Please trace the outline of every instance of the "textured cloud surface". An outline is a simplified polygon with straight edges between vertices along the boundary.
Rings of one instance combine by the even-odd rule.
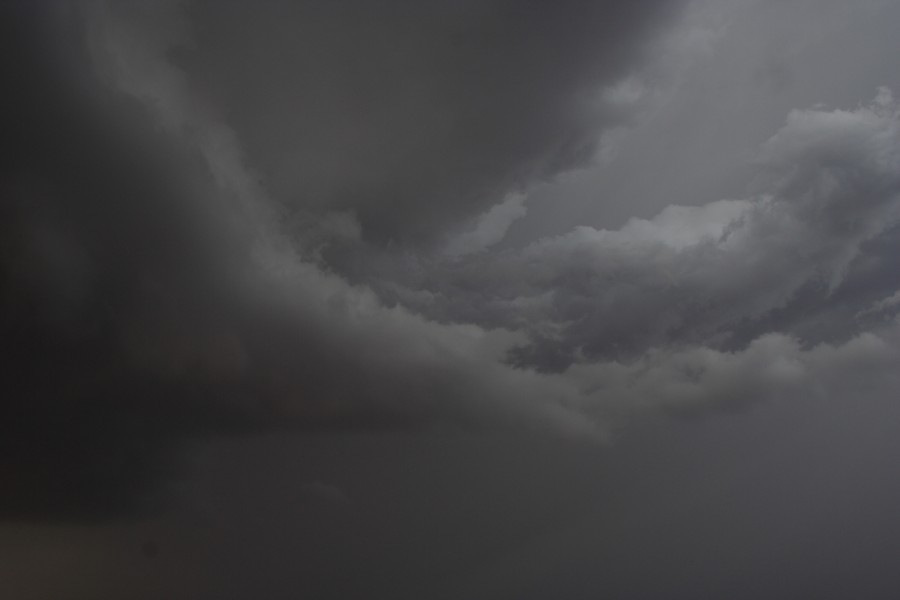
[[[644,90],[631,79],[660,25],[673,17],[673,4],[645,2],[479,3],[262,3],[92,2],[71,11],[15,7],[41,31],[42,19],[72,36],[33,50],[35,79],[24,78],[12,101],[24,116],[3,151],[13,157],[4,173],[3,354],[13,373],[5,406],[9,465],[25,492],[9,501],[11,510],[54,510],[58,493],[87,499],[80,508],[103,513],[140,484],[172,437],[263,428],[437,423],[527,427],[601,437],[643,411],[711,412],[794,395],[812,396],[890,381],[898,353],[896,281],[885,277],[900,212],[900,110],[887,87],[865,106],[794,109],[758,150],[754,193],[692,206],[670,205],[649,219],[633,219],[617,230],[583,227],[516,247],[501,244],[534,187],[592,159],[601,136],[627,123]],[[34,89],[55,92],[29,107]]]
[[[818,287],[816,295],[826,299],[840,288],[865,243],[892,229],[900,218],[898,165],[898,111],[889,91],[883,88],[873,104],[853,111],[820,109],[792,111],[783,127],[764,144],[758,157],[764,191],[753,197],[692,207],[670,206],[650,220],[633,219],[616,231],[582,227],[569,234],[539,241],[519,251],[511,250],[448,265],[427,265],[413,286],[432,285],[435,293],[424,297],[420,308],[446,319],[464,318],[531,331],[534,342],[516,351],[517,363],[545,370],[562,370],[575,362],[606,358],[631,358],[659,345],[694,343],[721,345],[740,323],[761,319],[785,305],[805,286]]]
[[[418,242],[440,234],[448,226],[502,199],[507,192],[587,159],[598,130],[622,118],[622,111],[598,94],[602,87],[627,74],[651,33],[681,2],[605,0],[600,2],[562,1],[551,4],[494,0],[486,2],[299,2],[225,3],[212,0],[192,3],[187,13],[193,22],[194,50],[185,52],[185,74],[195,76],[199,91],[225,113],[273,194],[286,204],[355,210],[367,239]]]

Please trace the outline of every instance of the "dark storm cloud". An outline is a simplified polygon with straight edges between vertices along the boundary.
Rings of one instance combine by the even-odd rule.
[[[792,332],[806,329],[809,342],[836,341],[860,330],[852,315],[879,298],[872,294],[891,295],[890,260],[874,241],[896,228],[900,214],[900,184],[896,169],[900,145],[897,107],[888,91],[881,90],[873,104],[853,111],[820,109],[793,111],[783,128],[764,144],[757,159],[761,169],[758,195],[746,199],[720,201],[697,207],[670,206],[650,220],[634,219],[618,230],[578,229],[569,234],[536,242],[525,248],[419,266],[420,278],[406,288],[388,285],[384,293],[445,321],[461,320],[530,331],[533,343],[515,350],[512,359],[519,365],[560,372],[576,362],[635,358],[656,347],[697,344],[735,348],[735,337],[743,338],[743,344],[770,331]],[[841,308],[847,314],[836,322],[849,326],[840,334],[824,322],[802,328],[800,322]]]
[[[599,103],[600,128],[639,106],[636,120],[598,141],[604,154],[581,184],[603,219],[574,213],[562,181],[539,184],[547,209],[527,185],[510,189],[498,166],[496,192],[429,218],[433,197],[406,220],[393,204],[346,197],[306,198],[290,190],[330,190],[329,163],[346,169],[357,190],[370,181],[354,170],[388,128],[363,122],[382,113],[335,104],[369,145],[357,155],[299,153],[314,174],[293,179],[265,162],[306,146],[287,112],[259,98],[284,86],[267,72],[269,47],[240,67],[216,67],[215,39],[230,33],[215,14],[245,14],[232,42],[248,54],[289,29],[292,9],[133,1],[49,4],[0,2],[0,13],[21,12],[0,34],[4,88],[0,150],[0,521],[113,515],[148,507],[165,491],[165,515],[96,524],[0,523],[0,578],[5,598],[152,598],[335,597],[446,598],[895,598],[898,536],[896,468],[900,335],[898,103],[878,84],[900,89],[891,60],[900,5],[890,0],[694,0],[698,21],[680,21],[648,72],[633,62],[623,83],[599,76],[600,97],[627,108],[607,119],[609,105]],[[358,35],[374,53],[371,31],[351,14],[332,43],[315,36],[307,44],[356,56],[340,36]],[[26,16],[51,6],[91,9],[80,27]],[[593,437],[616,433],[614,448],[520,431],[536,427]],[[730,182],[728,155],[755,176],[752,187],[702,184],[710,174]],[[341,141],[353,136],[322,106],[326,126],[299,119],[320,144],[329,127]],[[413,227],[435,245],[380,244],[391,228]],[[323,58],[338,80],[312,100],[341,98],[351,76]],[[400,49],[416,45],[398,29],[400,8],[384,15]],[[784,60],[790,77],[757,76],[770,57]],[[424,174],[409,187],[372,177],[372,189],[423,187]],[[340,8],[305,5],[327,25]],[[490,429],[489,435],[443,431],[447,424]],[[276,125],[256,126],[262,106]],[[434,158],[409,152],[420,169]],[[429,121],[407,101],[416,124]],[[613,174],[624,185],[598,185]]]
[[[3,356],[7,372],[2,464],[16,484],[2,507],[7,513],[109,513],[137,497],[177,440],[196,435],[270,428],[307,428],[446,423],[513,425],[601,437],[641,410],[709,411],[802,393],[816,396],[887,381],[898,354],[895,287],[872,279],[890,270],[892,252],[879,249],[900,218],[900,115],[888,89],[855,110],[817,108],[794,111],[760,151],[758,194],[691,207],[670,206],[651,219],[633,219],[617,231],[585,227],[514,250],[488,251],[526,210],[519,191],[582,160],[581,150],[624,113],[604,99],[630,94],[617,79],[629,73],[663,15],[646,3],[479,4],[207,3],[121,1],[50,5],[58,14],[14,4],[44,34],[6,39],[17,84],[4,115],[14,135],[4,139]],[[830,314],[853,314],[852,324],[838,332],[815,323]],[[415,253],[413,241],[439,242]],[[376,249],[391,238],[402,248]],[[471,229],[452,237],[470,218]]]
[[[460,2],[391,0],[387,2],[223,2],[203,0],[187,6],[193,44],[180,55],[179,63],[242,139],[251,166],[261,172],[274,196],[289,205],[354,211],[361,223],[364,237],[377,241],[425,241],[502,198],[505,193],[588,160],[597,132],[624,117],[620,108],[602,101],[597,91],[629,73],[651,32],[682,3],[636,0],[525,2]]]
[[[149,472],[164,468],[158,457],[166,452],[161,440],[188,430],[254,426],[251,412],[240,405],[242,391],[223,322],[232,324],[227,303],[211,293],[225,283],[220,247],[205,238],[211,227],[196,227],[182,193],[173,182],[179,172],[173,163],[187,157],[134,118],[142,111],[125,102],[89,95],[84,77],[85,52],[62,22],[64,4],[11,2],[3,5],[4,76],[2,194],[2,254],[0,264],[3,392],[2,417],[3,512],[42,514],[46,511],[102,513],[126,506]]]
[[[587,429],[579,418],[543,399],[574,393],[567,384],[511,369],[499,361],[512,333],[489,334],[473,327],[440,326],[399,308],[384,308],[370,291],[352,286],[300,257],[278,223],[283,215],[247,165],[262,167],[269,188],[284,203],[353,210],[295,226],[306,238],[297,248],[314,247],[317,237],[358,236],[357,214],[369,235],[419,238],[529,178],[547,176],[581,158],[596,116],[587,93],[627,69],[648,27],[659,22],[654,3],[570,3],[554,8],[542,5],[339,5],[331,3],[43,3],[4,4],[4,77],[11,92],[4,100],[3,180],[3,467],[10,483],[2,505],[3,515],[106,514],[129,507],[152,473],[166,469],[163,457],[181,436],[269,427],[416,421],[431,414],[522,415]],[[230,55],[236,26],[248,64]],[[295,166],[273,165],[271,160],[299,157]]]

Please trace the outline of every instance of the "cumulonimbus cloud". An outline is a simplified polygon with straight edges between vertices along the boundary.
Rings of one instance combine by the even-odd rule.
[[[403,280],[352,284],[298,253],[294,240],[271,221],[273,197],[267,188],[252,185],[246,162],[230,129],[217,120],[204,120],[186,141],[198,144],[216,178],[219,190],[241,199],[262,222],[252,243],[259,266],[282,286],[285,308],[304,340],[293,344],[286,360],[316,365],[291,379],[279,409],[301,416],[323,402],[351,413],[369,408],[402,414],[522,417],[602,432],[611,407],[669,405],[739,404],[729,398],[762,398],[779,387],[816,381],[815,358],[831,345],[810,350],[780,331],[761,337],[742,350],[729,352],[721,348],[732,327],[782,307],[805,285],[821,281],[826,295],[838,287],[862,245],[894,225],[900,215],[897,174],[898,110],[888,90],[881,90],[873,104],[852,111],[816,109],[795,111],[762,149],[758,161],[767,182],[758,196],[695,207],[670,207],[651,220],[633,220],[616,232],[581,228],[570,234],[537,242],[522,250],[423,259],[422,277],[405,296],[425,301],[404,302]],[[159,102],[165,119],[192,121],[183,98],[174,103]],[[851,354],[872,340],[864,335],[832,350]],[[229,152],[205,142],[223,129],[232,146]],[[604,382],[621,381],[621,368],[629,373],[626,386],[609,388]],[[673,394],[672,387],[688,371],[692,382]],[[173,95],[189,96],[188,87],[176,86]],[[807,361],[814,366],[790,370]],[[399,303],[385,304],[386,295]]]
[[[5,362],[20,369],[7,407],[38,406],[8,428],[15,433],[8,459],[24,479],[43,468],[23,505],[56,484],[62,490],[97,486],[138,469],[103,460],[125,446],[127,460],[154,465],[151,455],[174,437],[212,430],[448,422],[526,426],[601,438],[636,412],[658,409],[702,411],[795,394],[824,392],[834,380],[847,387],[887,377],[898,350],[894,321],[814,344],[785,327],[767,327],[767,318],[812,286],[824,311],[854,274],[857,258],[900,219],[900,112],[886,89],[871,104],[852,110],[798,109],[760,151],[761,191],[755,196],[692,207],[669,207],[650,220],[633,220],[615,232],[585,227],[517,249],[491,250],[520,208],[484,213],[490,203],[571,165],[569,126],[596,134],[604,119],[570,122],[569,103],[625,74],[651,23],[650,3],[611,3],[569,33],[582,2],[567,4],[549,21],[521,15],[504,3],[452,12],[449,31],[429,17],[418,32],[401,9],[384,13],[410,48],[423,44],[422,65],[406,65],[361,15],[331,7],[313,16],[333,30],[347,17],[347,32],[387,53],[378,60],[392,94],[362,111],[360,151],[337,163],[348,186],[335,190],[321,161],[336,152],[322,137],[336,129],[332,118],[313,124],[308,113],[285,126],[281,143],[269,123],[256,130],[248,112],[228,109],[236,83],[203,53],[236,24],[223,3],[97,3],[88,6],[86,50],[72,64],[89,65],[107,93],[77,97],[92,117],[70,123],[68,98],[51,101],[32,121],[49,120],[60,134],[92,142],[85,156],[41,133],[40,143],[54,150],[35,155],[32,166],[7,176],[10,240],[3,264],[3,283],[12,293],[3,317]],[[309,111],[345,94],[359,72],[344,73],[348,40],[332,42],[311,31],[309,43],[333,52],[319,66],[301,63],[303,76],[338,77],[307,106]],[[411,244],[398,253],[374,251],[370,243],[413,228],[429,238],[459,231],[459,223],[478,214],[488,215],[450,254]],[[526,55],[537,70],[494,79],[506,62],[527,63],[516,51],[532,38],[542,41]],[[598,15],[635,29],[599,42],[589,35]],[[551,65],[601,49],[618,50],[599,64],[575,60],[557,80]],[[447,110],[466,130],[421,139]],[[64,440],[88,431],[96,442],[80,456],[66,457]],[[356,270],[335,268],[320,248],[341,237],[342,263],[363,265]],[[448,48],[462,23],[475,29],[458,56]],[[749,322],[759,326],[744,344],[734,344],[734,332]],[[396,116],[391,102],[412,102],[411,122]],[[271,162],[283,155],[296,161],[297,178]],[[453,94],[476,88],[484,110]],[[409,68],[424,90],[398,88]],[[449,142],[447,155],[420,153],[419,141],[431,148]],[[404,125],[398,138],[378,119],[396,118]],[[451,73],[449,84],[429,75],[437,63]],[[329,200],[297,208],[304,196],[328,196]],[[305,98],[290,80],[283,99]],[[508,32],[496,32],[503,19],[519,19]],[[486,119],[489,144],[473,132]],[[512,135],[522,123],[531,126],[524,140]],[[271,80],[290,79],[277,64]],[[549,48],[560,35],[568,41],[560,50]],[[262,59],[289,42],[262,49]],[[271,22],[270,6],[254,17]],[[312,142],[295,139],[310,126]],[[423,40],[438,29],[438,42]],[[343,103],[336,114],[353,114]]]

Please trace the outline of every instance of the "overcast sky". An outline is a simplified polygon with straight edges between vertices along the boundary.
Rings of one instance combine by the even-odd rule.
[[[893,467],[900,423],[900,119],[900,2],[893,0],[642,0],[484,1],[90,0],[68,2],[11,0],[3,4],[0,169],[0,395],[0,590],[4,598],[516,598],[893,598],[900,582],[893,563],[900,552],[899,488]]]

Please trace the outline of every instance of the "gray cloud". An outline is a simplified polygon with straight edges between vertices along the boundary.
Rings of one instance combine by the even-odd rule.
[[[41,84],[68,95],[42,95],[9,147],[28,139],[37,149],[4,175],[9,216],[3,259],[5,362],[18,372],[5,411],[35,405],[11,424],[7,455],[24,492],[7,503],[9,511],[106,513],[140,492],[174,441],[199,434],[258,430],[446,423],[521,427],[601,438],[644,411],[702,412],[743,407],[761,400],[847,389],[888,378],[899,347],[890,302],[877,306],[889,319],[867,320],[865,310],[897,289],[872,275],[890,270],[890,251],[876,246],[891,235],[900,217],[900,113],[887,88],[857,109],[797,109],[759,151],[757,194],[693,206],[669,206],[650,219],[633,219],[614,231],[584,227],[517,248],[494,248],[524,209],[519,193],[577,163],[606,127],[617,125],[644,88],[625,79],[661,18],[647,3],[565,3],[557,8],[503,4],[418,7],[402,3],[372,10],[368,5],[96,2],[77,13],[88,36],[65,61],[40,66]],[[49,65],[91,69],[71,90]],[[852,325],[830,329],[815,322],[841,313]],[[232,44],[235,29],[246,31],[245,44]],[[72,439],[91,437],[69,455]]]
[[[175,441],[187,435],[270,427],[369,426],[435,419],[509,421],[594,432],[580,416],[547,399],[573,394],[569,384],[508,367],[499,360],[515,332],[485,332],[476,327],[439,325],[400,308],[385,307],[369,290],[348,284],[321,264],[321,248],[336,238],[352,242],[362,235],[420,238],[444,228],[445,216],[467,216],[507,188],[571,164],[596,116],[585,94],[624,71],[658,16],[650,3],[453,7],[382,6],[372,15],[370,5],[87,2],[80,4],[9,4],[4,59],[12,91],[3,114],[10,134],[4,141],[3,362],[11,375],[5,382],[3,459],[15,483],[2,508],[12,514],[104,514],[130,505]],[[300,171],[312,175],[299,182],[272,161],[271,115],[298,145],[280,150],[277,156],[309,158]],[[262,52],[268,72],[255,62],[245,71],[226,49],[233,26],[246,31],[244,53]],[[236,86],[279,101],[277,105],[225,106],[242,94],[216,95],[217,86]],[[337,179],[325,163],[340,147],[349,151]],[[244,79],[258,75],[284,90],[256,89]],[[313,97],[294,85],[293,67],[300,69]],[[260,37],[252,35],[255,18],[268,30]],[[293,29],[275,37],[278,23],[289,23]],[[290,53],[290,64],[265,53]],[[400,130],[385,122],[403,115]],[[263,168],[265,186],[252,169]]]
[[[443,250],[444,254],[450,257],[458,257],[480,252],[500,242],[506,234],[511,225],[526,214],[527,210],[523,204],[525,199],[523,194],[511,194],[510,196],[481,215],[470,225],[468,229],[450,238]]]
[[[807,294],[807,306],[822,298],[817,310],[825,310],[859,260],[865,243],[894,228],[900,215],[895,164],[898,151],[897,109],[888,91],[882,89],[873,104],[853,111],[818,109],[792,111],[784,127],[763,145],[757,161],[767,181],[757,196],[694,207],[669,207],[650,220],[634,219],[617,231],[582,227],[569,234],[536,242],[521,250],[510,250],[453,264],[427,264],[411,287],[431,289],[432,295],[393,294],[444,321],[460,319],[530,331],[534,342],[514,352],[516,364],[558,371],[579,360],[636,357],[651,348],[673,344],[723,344],[735,328],[787,306],[807,285],[817,289]]]
[[[188,4],[194,43],[182,53],[184,71],[240,136],[251,165],[263,175],[272,194],[287,205],[355,210],[368,240],[413,242],[426,240],[476,214],[511,190],[585,161],[598,131],[620,120],[622,109],[604,101],[597,92],[626,74],[639,57],[645,42],[680,2],[618,1],[510,2],[402,2],[272,2],[250,3],[203,1]]]

